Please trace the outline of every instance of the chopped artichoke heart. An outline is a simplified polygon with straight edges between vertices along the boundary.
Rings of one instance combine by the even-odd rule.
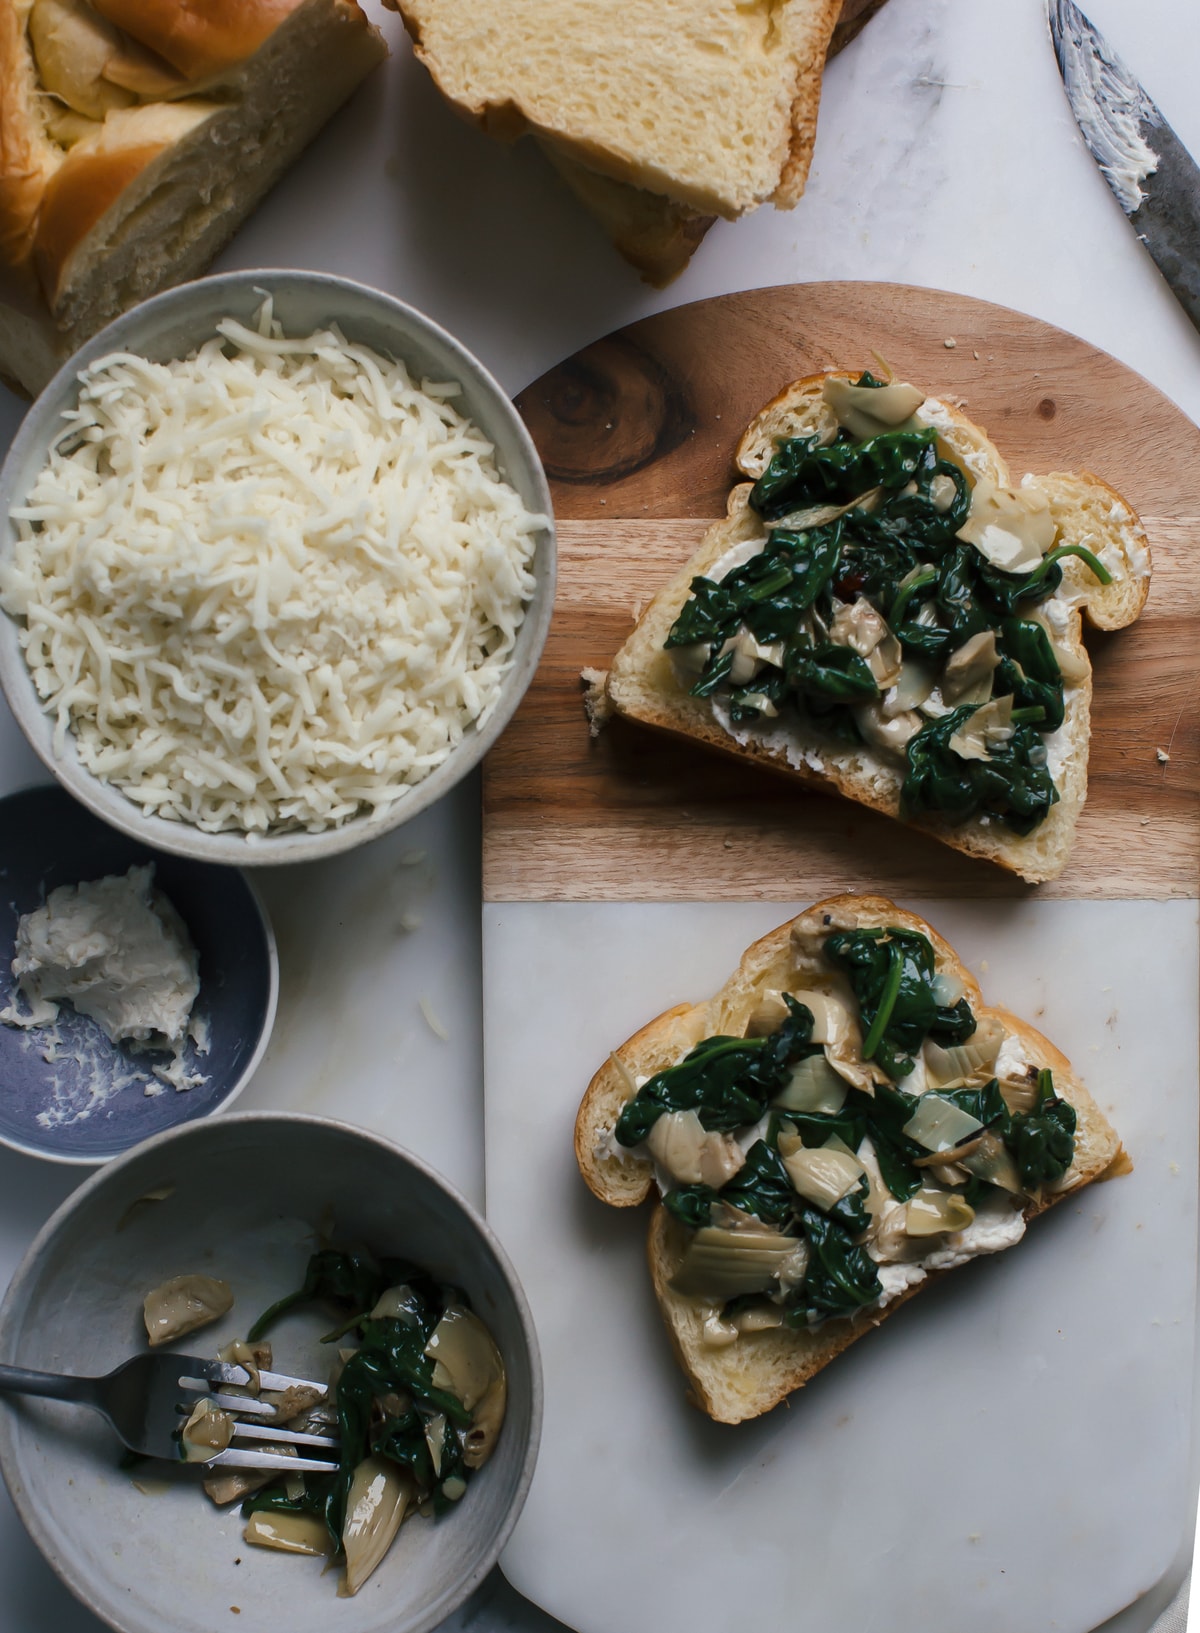
[[[734,1323],[723,1318],[720,1307],[713,1307],[703,1320],[701,1331],[701,1342],[706,1349],[724,1349],[736,1342],[739,1335],[738,1327]]]
[[[424,1425],[425,1437],[435,1477],[440,1477],[443,1452],[446,1421],[444,1414],[438,1413],[430,1418]]]
[[[229,1447],[235,1430],[235,1420],[232,1414],[217,1407],[207,1398],[201,1398],[193,1409],[182,1429],[180,1443],[185,1460],[191,1462],[206,1462]]]
[[[886,692],[899,681],[903,665],[903,653],[898,639],[890,633],[872,652],[868,660],[868,666],[881,692]]]
[[[965,995],[967,990],[965,983],[955,975],[949,972],[941,971],[935,975],[932,985],[933,996],[939,1007],[953,1008]]]
[[[670,1284],[673,1290],[686,1296],[700,1296],[723,1302],[746,1293],[765,1292],[772,1287],[777,1271],[798,1245],[796,1239],[773,1231],[726,1230],[704,1226],[695,1233]]]
[[[979,707],[949,739],[949,748],[962,759],[986,761],[991,758],[991,749],[998,744],[1007,741],[1012,735],[1012,720],[1013,700],[1011,694],[995,699]]]
[[[823,1052],[803,1059],[793,1068],[789,1081],[771,1103],[776,1107],[792,1111],[830,1115],[840,1112],[848,1095],[848,1085],[829,1063]]]
[[[411,1287],[406,1284],[400,1284],[383,1291],[370,1313],[370,1319],[376,1320],[383,1319],[399,1320],[409,1326],[418,1325],[420,1320],[419,1305]]]
[[[1024,1074],[1000,1079],[999,1085],[1001,1095],[1010,1113],[1016,1115],[1027,1115],[1037,1107],[1039,1097],[1037,1073],[1036,1068],[1030,1068]]]
[[[939,473],[932,478],[929,487],[929,495],[935,509],[940,513],[948,511],[954,503],[958,492],[957,486],[952,477],[944,473]]]
[[[464,1306],[449,1304],[425,1348],[424,1354],[435,1362],[434,1383],[454,1394],[467,1411],[472,1411],[498,1379],[504,1376],[503,1363],[489,1331],[482,1321]]]
[[[915,710],[889,714],[882,701],[870,701],[853,708],[855,723],[862,737],[873,746],[901,754],[905,751],[909,742],[926,723]]]
[[[865,597],[860,596],[851,604],[838,603],[829,631],[829,639],[836,644],[846,646],[864,658],[869,658],[882,643],[890,639],[899,650],[899,644],[891,634],[883,617]]]
[[[777,668],[783,666],[785,647],[783,642],[761,645],[746,627],[741,625],[735,635],[727,639],[721,648],[721,655],[732,654],[732,661],[729,673],[729,681],[736,686],[743,686],[750,682],[765,663]]]
[[[932,1152],[949,1151],[961,1146],[981,1131],[984,1125],[976,1118],[953,1103],[931,1091],[922,1096],[913,1115],[902,1129],[903,1135]]]
[[[969,1085],[978,1086],[994,1077],[996,1063],[1006,1035],[1003,1025],[995,1016],[980,1016],[974,1033],[964,1043],[946,1049],[927,1038],[923,1050],[923,1059],[928,1082],[935,1088]]]
[[[1017,489],[1000,486],[982,477],[973,488],[967,521],[958,532],[958,538],[975,546],[992,565],[1008,572],[1024,574],[1035,570],[1054,541],[1057,529],[1045,493],[1033,483]]]
[[[941,681],[941,693],[945,703],[956,705],[963,702],[985,702],[991,695],[993,674],[1001,659],[997,650],[995,631],[989,629],[976,634],[954,651],[946,662]]]
[[[831,408],[841,426],[853,436],[863,440],[905,427],[925,400],[925,395],[909,383],[894,382],[878,387],[860,386],[842,377],[829,377],[824,383],[822,393],[824,402]]]
[[[833,994],[817,991],[799,991],[792,994],[796,1002],[808,1008],[813,1016],[814,1022],[811,1040],[814,1044],[837,1046],[847,1040],[855,1023],[849,1009]]]
[[[345,1555],[345,1587],[348,1594],[355,1594],[383,1559],[395,1536],[416,1493],[412,1477],[389,1459],[374,1455],[361,1462],[355,1470],[347,1497],[341,1541]]]
[[[781,993],[776,989],[767,989],[760,997],[745,1026],[743,1036],[750,1038],[767,1036],[776,1031],[789,1018],[789,1011]]]
[[[324,1521],[313,1514],[257,1511],[251,1514],[243,1531],[243,1540],[252,1545],[298,1554],[324,1556],[332,1552],[332,1541]]]
[[[144,1300],[144,1318],[150,1346],[156,1347],[193,1331],[218,1319],[232,1307],[234,1300],[229,1284],[221,1280],[200,1273],[173,1277],[152,1290]]]
[[[1002,1141],[994,1134],[986,1132],[977,1150],[960,1159],[961,1165],[976,1177],[996,1186],[1014,1195],[1023,1195],[1024,1191],[1015,1161]]]
[[[655,1122],[645,1143],[654,1159],[677,1184],[707,1184],[718,1190],[733,1177],[744,1164],[744,1154],[734,1138],[725,1134],[705,1130],[695,1110],[662,1114]]]
[[[906,1204],[905,1231],[911,1237],[925,1237],[963,1230],[973,1222],[974,1210],[960,1194],[938,1188],[923,1186]]]
[[[855,1155],[843,1146],[841,1150],[830,1145],[817,1149],[799,1147],[784,1156],[784,1141],[781,1137],[779,1149],[793,1186],[800,1196],[823,1210],[828,1210],[858,1184],[866,1170]]]
[[[934,689],[935,677],[932,668],[911,657],[904,657],[898,679],[887,691],[880,704],[881,714],[887,719],[905,715],[919,709],[929,698]]]
[[[260,1371],[272,1369],[272,1347],[269,1341],[261,1340],[254,1343],[239,1339],[218,1348],[218,1359],[224,1363],[240,1366],[246,1370],[249,1380],[244,1387],[253,1395],[257,1396],[260,1392]]]

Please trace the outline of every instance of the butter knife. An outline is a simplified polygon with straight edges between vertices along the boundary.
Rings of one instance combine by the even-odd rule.
[[[1072,0],[1048,0],[1049,28],[1070,106],[1085,142],[1117,200],[1192,323],[1200,330],[1200,170],[1150,97]]]

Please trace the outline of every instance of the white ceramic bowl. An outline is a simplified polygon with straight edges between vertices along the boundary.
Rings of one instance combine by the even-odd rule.
[[[301,1281],[319,1217],[332,1208],[338,1238],[412,1259],[463,1288],[500,1347],[508,1371],[508,1408],[495,1452],[455,1508],[436,1521],[417,1517],[405,1524],[382,1564],[354,1598],[336,1598],[336,1577],[318,1559],[289,1557],[243,1544],[239,1504],[217,1511],[180,1466],[170,1483],[155,1479],[163,1465],[120,1471],[118,1442],[103,1421],[83,1407],[10,1397],[0,1402],[0,1467],[17,1510],[46,1559],[81,1602],[120,1633],[212,1633],[216,1628],[321,1633],[426,1633],[456,1609],[492,1568],[517,1519],[532,1477],[541,1425],[541,1376],[536,1339],[527,1304],[506,1255],[482,1219],[433,1171],[389,1142],[338,1122],[299,1116],[240,1113],[170,1131],[102,1169],[59,1208],[32,1245],[0,1308],[0,1360],[49,1370],[101,1374],[146,1347],[140,1307],[145,1291],[169,1276],[198,1270],[228,1279],[237,1299],[229,1316],[173,1346],[203,1356],[245,1331],[258,1313]],[[331,1355],[317,1340],[329,1319],[314,1311],[287,1316],[271,1331],[276,1366],[303,1376],[324,1377]],[[174,1186],[168,1198],[128,1211],[149,1189]]]
[[[403,359],[417,378],[453,379],[463,388],[454,405],[475,423],[495,446],[498,467],[531,511],[551,516],[550,494],[538,454],[511,401],[485,367],[455,339],[424,315],[383,292],[331,275],[291,270],[251,270],[215,275],[167,291],[125,313],[85,345],[62,368],[30,408],[0,471],[0,561],[10,553],[15,532],[8,512],[23,499],[45,462],[48,446],[61,427],[61,413],[76,403],[78,370],[109,352],[123,348],[159,362],[183,356],[213,336],[216,322],[228,315],[248,323],[268,292],[286,332],[299,334],[335,322],[348,339]],[[64,787],[103,820],[160,850],[205,861],[250,865],[309,861],[346,851],[409,820],[441,797],[475,766],[509,721],[531,680],[545,642],[554,596],[555,542],[552,524],[539,538],[533,568],[536,581],[497,706],[481,730],[471,727],[446,760],[376,820],[361,817],[318,833],[286,832],[259,837],[236,832],[208,833],[189,824],[146,815],[117,788],[101,782],[80,763],[70,738],[61,758],[54,753],[52,719],[43,711],[19,646],[17,621],[0,613],[0,685],[30,745]]]

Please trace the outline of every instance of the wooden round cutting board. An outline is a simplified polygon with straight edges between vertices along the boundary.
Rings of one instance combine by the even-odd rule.
[[[1200,894],[1200,639],[1200,430],[1141,376],[1076,337],[1030,317],[964,296],[888,284],[824,282],[731,294],[659,314],[589,345],[535,382],[516,399],[548,469],[559,527],[559,589],[542,665],[516,717],[486,762],[484,784],[484,891],[487,900],[789,900],[867,888],[907,897],[1023,895],[1032,888],[985,862],[969,859],[878,814],[618,719],[593,739],[582,705],[581,669],[605,669],[645,603],[696,547],[708,523],[724,514],[736,438],[752,415],[790,381],[825,367],[869,367],[881,356],[901,378],[955,401],[988,430],[1015,473],[1088,469],[1102,476],[1139,510],[1151,540],[1155,567],[1147,610],[1130,631],[1088,638],[1095,671],[1089,796],[1068,870],[1038,893],[1075,897],[1190,897]]]

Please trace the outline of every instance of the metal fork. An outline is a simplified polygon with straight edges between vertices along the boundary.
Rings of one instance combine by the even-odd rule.
[[[179,1429],[200,1395],[208,1395],[215,1405],[238,1416],[231,1447],[194,1466],[275,1469],[287,1472],[331,1472],[337,1469],[337,1437],[272,1427],[277,1407],[256,1397],[212,1392],[216,1386],[245,1386],[252,1380],[244,1367],[188,1355],[170,1353],[139,1355],[99,1378],[55,1374],[0,1364],[0,1390],[81,1403],[102,1414],[129,1450],[150,1457],[180,1461]],[[324,1400],[326,1385],[264,1370],[259,1372],[259,1387],[275,1391],[295,1386],[319,1390]],[[280,1445],[295,1446],[296,1456],[268,1449]],[[323,1451],[325,1458],[310,1454]]]

